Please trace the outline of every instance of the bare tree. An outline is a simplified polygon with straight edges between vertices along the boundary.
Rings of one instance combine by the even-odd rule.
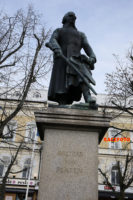
[[[8,17],[7,15],[1,16],[0,22],[0,70],[1,68],[0,76],[1,86],[8,88],[4,94],[6,99],[13,89],[20,88],[20,93],[19,100],[17,104],[15,109],[10,113],[6,112],[6,106],[7,104],[5,100],[5,106],[1,108],[2,113],[0,123],[0,138],[4,138],[3,132],[5,125],[7,125],[9,121],[13,119],[22,108],[23,106],[30,88],[38,83],[39,78],[45,75],[49,71],[49,67],[50,57],[46,49],[44,44],[47,40],[50,32],[45,30],[45,28],[40,24],[39,19],[40,18],[35,12],[32,7],[29,7],[27,13],[24,13],[24,11],[20,10],[12,17]]]
[[[8,164],[7,169],[4,176],[2,180],[2,184],[0,186],[0,200],[4,200],[5,195],[6,183],[8,177],[10,173],[13,173],[11,170],[17,159],[18,154],[22,146],[23,142],[21,142],[15,153],[11,158],[10,162]],[[2,160],[3,163],[6,161]],[[17,172],[18,173],[21,171]]]
[[[40,156],[41,144],[38,140],[37,142],[37,137],[34,135],[38,133],[37,132],[35,124],[34,123],[34,127],[32,126],[25,126],[19,122],[17,129],[8,129],[8,130],[6,138],[7,139],[1,140],[1,150],[3,147],[5,148],[4,152],[2,150],[1,154],[2,154],[6,151],[6,156],[1,156],[0,159],[0,165],[3,165],[2,173],[3,175],[1,182],[0,189],[0,200],[4,200],[5,198],[5,194],[7,183],[7,179],[10,178],[15,175],[15,176],[18,174],[22,175],[23,178],[27,179],[30,177],[31,179],[31,175],[30,171],[32,170],[34,157],[33,154],[33,148],[39,159]],[[25,162],[22,166],[21,162],[23,159],[23,155],[25,155],[25,153],[28,157],[28,166],[26,165],[25,167]],[[34,134],[25,136],[24,131],[28,131],[28,132],[32,131],[30,129],[31,127],[34,132]],[[16,141],[12,141],[12,134],[20,138]],[[29,115],[25,117],[29,120],[33,120],[33,116],[30,114],[30,117]],[[30,113],[30,111],[29,109],[26,113]],[[1,169],[0,172],[1,174]]]
[[[18,10],[17,13],[12,16],[8,16],[8,15],[1,12],[0,17],[0,86],[1,90],[0,95],[1,102],[0,109],[0,133],[1,143],[4,142],[9,143],[8,139],[13,137],[14,133],[9,127],[10,122],[16,117],[19,112],[23,110],[23,106],[26,105],[26,99],[29,92],[33,87],[38,88],[43,84],[43,80],[48,72],[50,71],[51,63],[51,56],[46,47],[45,48],[45,43],[49,37],[50,33],[50,30],[47,31],[41,23],[41,19],[39,15],[30,5],[25,13],[23,10]],[[17,159],[17,157],[22,148],[26,148],[27,150],[31,150],[21,141],[20,145],[15,147],[16,149],[15,153],[12,155],[11,160],[7,167],[7,170],[2,180],[2,184],[0,187],[0,200],[4,200],[6,182],[9,174],[13,173],[12,169]],[[10,101],[10,100],[17,91],[17,97],[16,101]],[[5,134],[4,131],[5,127],[8,127],[8,133]],[[25,141],[21,133],[22,141]],[[15,173],[22,172],[23,169]],[[10,149],[12,144],[9,144]]]
[[[107,102],[107,106],[105,106],[104,112],[111,112],[113,115],[114,119],[120,118],[124,115],[126,114],[130,120],[130,124],[131,128],[125,126],[125,122],[123,122],[123,126],[116,125],[116,123],[112,123],[111,129],[112,128],[113,128],[117,130],[117,134],[113,137],[115,137],[119,136],[124,138],[125,136],[126,138],[125,133],[133,132],[132,128],[133,110],[133,54],[132,50],[133,48],[132,47],[129,51],[125,62],[121,61],[120,60],[118,56],[114,55],[117,63],[117,66],[115,71],[111,73],[106,75],[106,89],[108,93]],[[125,194],[126,189],[130,187],[133,182],[132,166],[133,158],[132,154],[127,150],[128,148],[129,143],[125,146],[125,152],[128,152],[127,153],[122,160],[116,156],[116,167],[118,174],[118,181],[117,186],[119,186],[119,193],[118,191],[116,192],[114,188],[114,183],[112,183],[110,178],[111,174],[105,169],[100,168],[98,169],[100,174],[103,178],[103,183],[107,185],[111,188],[116,199],[120,200],[124,200]],[[133,142],[131,141],[130,141],[131,144]]]
[[[115,55],[114,55],[117,64],[116,69],[114,72],[106,74],[106,83],[105,81],[106,86],[106,90],[108,93],[110,103],[116,107],[121,113],[125,112],[129,114],[132,118],[133,114],[132,110],[133,106],[133,105],[129,104],[130,102],[128,101],[132,100],[133,96],[133,51],[133,46],[129,51],[125,61],[121,61],[119,57]]]
[[[129,188],[133,182],[132,164],[133,158],[133,157],[128,154],[127,154],[123,160],[120,160],[116,159],[116,163],[115,168],[117,171],[117,181],[116,185],[119,186],[119,191],[116,191],[114,187],[115,185],[115,184],[111,182],[111,176],[110,172],[103,171],[103,169],[99,168],[98,170],[103,179],[103,183],[107,185],[111,190],[112,188],[113,193],[116,198],[116,199],[120,200],[124,200],[125,198],[125,190]]]

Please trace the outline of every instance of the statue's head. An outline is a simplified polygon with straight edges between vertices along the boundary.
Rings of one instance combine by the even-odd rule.
[[[62,24],[64,24],[68,22],[73,23],[75,23],[76,17],[76,16],[74,12],[67,12],[64,16],[62,20]]]

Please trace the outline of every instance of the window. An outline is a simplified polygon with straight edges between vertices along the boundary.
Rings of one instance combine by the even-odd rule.
[[[10,157],[6,156],[2,156],[4,157],[0,158],[0,177],[2,177],[6,168],[7,168],[10,163]]]
[[[109,137],[112,138],[117,138],[121,136],[118,134],[119,130],[112,128],[110,128],[109,131]],[[110,148],[115,149],[120,149],[121,147],[121,142],[119,141],[115,142],[117,141],[110,141]]]
[[[28,178],[30,170],[31,163],[31,159],[29,158],[25,160],[22,174],[22,178]]]
[[[111,172],[111,183],[115,185],[118,185],[119,183],[119,178],[118,167],[117,166],[113,166]]]
[[[130,132],[130,138],[131,144],[130,142],[131,146],[131,155],[133,155],[133,132]]]
[[[32,142],[35,138],[36,130],[36,125],[31,123],[32,124],[28,124],[26,128],[26,139],[28,142]]]
[[[10,141],[14,141],[16,131],[17,125],[18,124],[14,121],[9,122],[4,128],[4,131],[3,132],[6,140]]]
[[[36,98],[41,98],[41,94],[38,92],[37,92],[33,94],[33,97]]]
[[[4,168],[4,164],[0,163],[0,177],[4,176],[3,175]]]
[[[3,156],[2,160],[3,160],[4,165],[7,167],[10,163],[11,160],[10,157],[7,156]]]
[[[20,97],[21,96],[21,92],[17,91],[15,91],[13,95],[15,97]]]
[[[133,107],[133,100],[130,100],[129,103],[130,106]]]

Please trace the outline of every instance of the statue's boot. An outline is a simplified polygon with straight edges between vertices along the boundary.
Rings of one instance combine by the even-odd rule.
[[[62,95],[58,95],[58,102],[60,106],[66,105],[67,103],[67,99],[65,98],[67,98],[66,94],[60,94]]]
[[[84,98],[86,103],[95,104],[96,102],[96,100],[92,98],[90,92],[86,91],[84,91],[83,94]]]
[[[88,103],[95,104],[96,102],[96,100],[95,99],[90,96],[92,95],[88,95]]]
[[[61,99],[57,102],[59,102],[59,105],[66,105],[67,104],[65,100],[63,99]]]

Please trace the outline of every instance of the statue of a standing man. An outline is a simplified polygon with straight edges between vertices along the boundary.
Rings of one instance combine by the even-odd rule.
[[[85,34],[77,30],[75,26],[75,22],[76,18],[75,13],[71,12],[68,12],[63,18],[62,22],[64,27],[56,29],[53,33],[49,42],[47,45],[54,53],[54,64],[52,72],[50,84],[48,94],[48,100],[54,101],[59,103],[61,105],[72,104],[73,101],[77,101],[81,100],[82,92],[86,103],[88,103],[93,100],[92,99],[90,94],[90,90],[81,77],[67,62],[61,57],[62,53],[66,58],[70,58],[71,61],[83,75],[83,76],[87,78],[87,77],[91,76],[91,71],[89,71],[94,69],[94,63],[96,63],[96,57],[86,38]],[[82,47],[87,55],[81,55],[80,51],[81,51]]]

